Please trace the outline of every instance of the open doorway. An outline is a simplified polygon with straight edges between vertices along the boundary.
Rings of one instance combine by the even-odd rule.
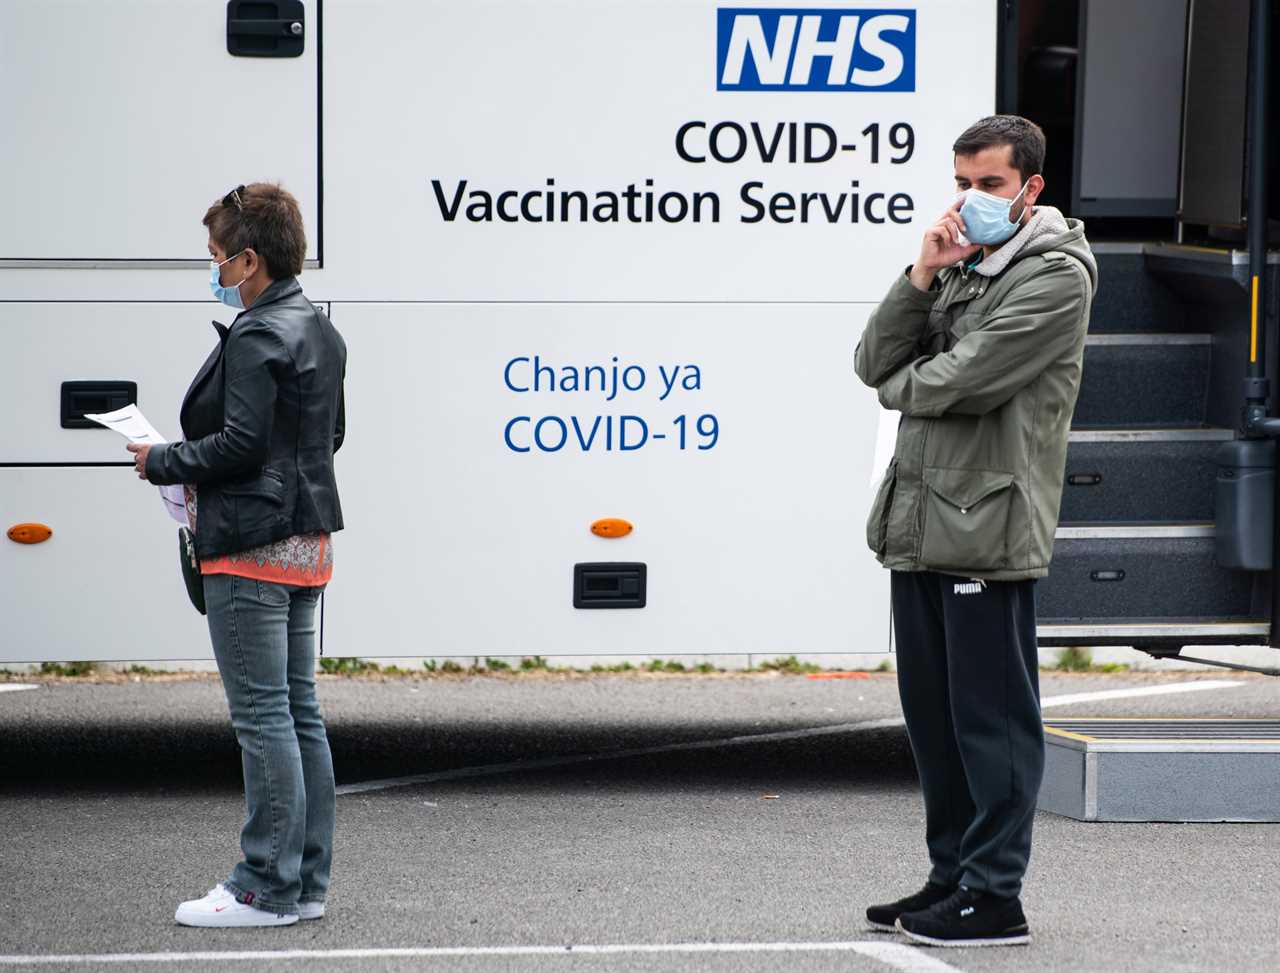
[[[1088,222],[1092,239],[1170,241],[1237,247],[1243,244],[1247,208],[1246,149],[1248,142],[1250,4],[1241,0],[1006,0],[997,101],[1000,111],[1020,114],[1040,124],[1048,138],[1043,201]],[[1273,186],[1280,178],[1280,126],[1272,126],[1268,166]],[[1280,99],[1280,70],[1271,71],[1270,97]],[[1271,218],[1280,217],[1280,192],[1272,192]],[[1272,31],[1272,64],[1280,63],[1280,44]],[[1280,16],[1280,0],[1272,0],[1273,22]]]

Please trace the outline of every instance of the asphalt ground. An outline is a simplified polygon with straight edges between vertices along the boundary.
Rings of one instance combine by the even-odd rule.
[[[0,967],[32,969],[602,971],[646,970],[731,971],[1275,971],[1280,961],[1280,824],[1086,824],[1042,812],[1023,901],[1034,933],[1029,948],[917,950],[895,935],[867,932],[861,917],[864,906],[916,888],[926,872],[922,811],[892,674],[845,680],[813,680],[800,676],[495,676],[422,680],[323,678],[319,684],[341,786],[334,881],[326,919],[278,930],[193,930],[172,923],[173,907],[223,879],[234,861],[243,808],[239,759],[217,678],[42,682],[34,691],[0,692]],[[1043,697],[1230,680],[1224,688],[1053,706],[1051,716],[1280,717],[1280,680],[1214,672],[1205,674],[1044,675]],[[360,791],[359,783],[407,777],[417,781]]]

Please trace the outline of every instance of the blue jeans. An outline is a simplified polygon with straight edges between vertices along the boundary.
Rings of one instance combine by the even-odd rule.
[[[206,575],[203,580],[212,644],[242,755],[247,815],[241,834],[242,860],[223,884],[244,903],[275,913],[292,913],[300,901],[323,902],[329,885],[335,815],[335,788],[330,750],[315,691],[315,611],[321,588],[283,585],[228,575]]]

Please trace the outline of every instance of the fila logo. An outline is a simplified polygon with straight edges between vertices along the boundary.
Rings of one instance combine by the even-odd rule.
[[[862,91],[907,92],[915,90],[916,35],[916,10],[910,9],[717,8],[717,90],[764,91]]]
[[[971,906],[963,908],[960,913],[961,917],[965,917],[974,913],[975,909]]]
[[[971,582],[954,584],[954,589],[953,593],[957,595],[967,595],[980,594],[985,590],[986,586],[985,582],[979,580]]]

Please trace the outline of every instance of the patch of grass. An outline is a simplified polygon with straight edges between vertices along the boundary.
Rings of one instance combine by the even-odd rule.
[[[324,658],[319,661],[322,672],[335,675],[379,675],[395,677],[450,675],[483,676],[487,675],[556,674],[617,674],[640,673],[712,675],[728,671],[711,662],[685,663],[677,659],[654,658],[639,664],[628,661],[611,664],[594,664],[587,668],[551,665],[545,656],[534,655],[509,661],[505,658],[475,657],[462,662],[451,659],[424,659],[421,670],[412,670],[393,664],[383,666],[358,658]],[[800,661],[796,655],[761,662],[746,672],[798,675],[824,672],[820,665]],[[894,672],[892,661],[884,660],[875,668],[876,672]],[[136,667],[131,672],[144,672],[148,670]]]
[[[380,671],[378,664],[354,657],[336,658],[332,657],[320,658],[320,667],[323,672],[336,675],[355,675],[375,673]]]
[[[40,674],[63,677],[81,677],[93,674],[97,668],[97,663],[86,661],[73,661],[64,663],[50,662],[41,663]]]
[[[675,660],[668,660],[654,659],[644,666],[645,671],[651,672],[682,673],[687,671],[685,666],[681,663]]]
[[[791,656],[762,662],[758,668],[763,671],[776,672],[787,674],[808,674],[822,671],[820,666],[812,663],[801,663],[796,656]]]
[[[131,665],[126,671],[129,675],[153,675],[158,674],[159,670],[156,670],[144,665]]]
[[[442,661],[433,659],[429,659],[423,661],[423,666],[425,671],[430,674],[439,674],[454,675],[463,673],[469,671],[477,671],[473,668],[470,670],[451,659],[446,659]]]
[[[1106,663],[1099,666],[1094,666],[1092,671],[1099,671],[1105,673],[1112,673],[1127,672],[1132,668],[1129,664],[1114,663]]]
[[[590,668],[590,672],[595,673],[623,673],[636,671],[636,667],[631,662],[625,662],[615,665],[609,665],[593,664]]]
[[[1056,661],[1055,670],[1069,672],[1088,672],[1093,669],[1091,652],[1087,649],[1076,647],[1068,647],[1061,651]]]
[[[1042,667],[1047,671],[1082,673],[1109,674],[1125,673],[1133,670],[1130,664],[1112,662],[1097,664],[1093,663],[1091,651],[1083,648],[1070,647],[1061,651],[1054,665]]]

